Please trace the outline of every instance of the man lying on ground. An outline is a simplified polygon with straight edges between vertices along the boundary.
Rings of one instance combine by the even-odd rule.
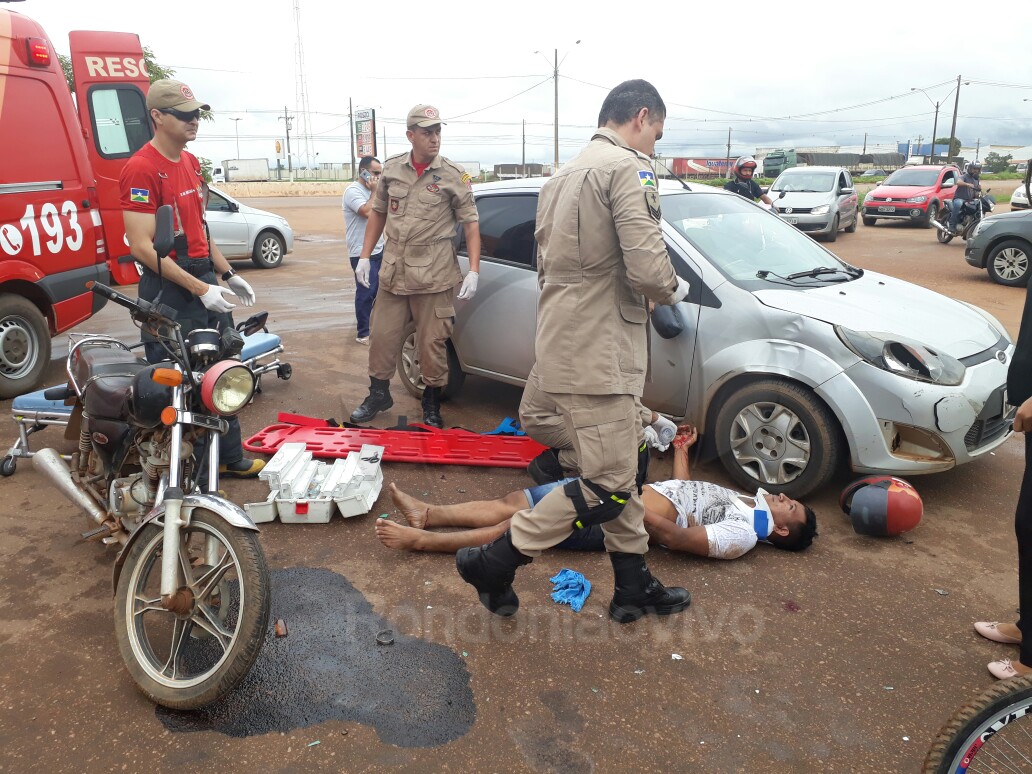
[[[808,547],[816,535],[816,516],[812,509],[783,495],[771,495],[760,488],[753,498],[711,483],[690,480],[689,450],[697,439],[697,430],[689,424],[680,428],[674,442],[673,480],[645,484],[642,495],[650,544],[711,558],[732,559],[742,556],[762,541],[784,550],[799,551]],[[375,525],[376,535],[385,546],[394,549],[453,553],[463,547],[485,545],[508,530],[510,516],[533,505],[556,487],[563,486],[569,479],[512,492],[499,499],[436,506],[417,500],[390,483],[390,495],[409,526],[378,518]],[[573,550],[604,551],[604,536],[600,525],[578,530],[557,547]],[[430,532],[431,527],[467,527],[464,531]]]

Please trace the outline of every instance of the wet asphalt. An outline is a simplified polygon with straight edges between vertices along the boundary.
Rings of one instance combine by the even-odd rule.
[[[607,557],[563,551],[547,555],[519,571],[520,614],[508,621],[490,617],[455,572],[451,556],[392,552],[377,543],[372,524],[381,512],[400,519],[383,493],[369,515],[317,525],[264,524],[261,537],[274,580],[272,620],[285,620],[287,637],[269,636],[254,670],[237,692],[201,713],[175,713],[154,708],[134,687],[121,663],[112,634],[111,550],[78,538],[88,524],[24,462],[0,489],[0,771],[197,770],[343,771],[430,770],[531,771],[767,771],[915,771],[938,728],[954,708],[992,682],[984,664],[1017,652],[975,636],[970,624],[978,619],[1010,620],[1016,605],[1015,549],[1011,522],[1023,462],[1021,440],[1013,438],[991,456],[948,473],[912,479],[925,502],[925,518],[915,530],[894,540],[857,536],[836,503],[848,472],[810,499],[820,520],[820,536],[812,550],[800,556],[759,548],[741,560],[717,563],[652,550],[648,565],[664,582],[689,587],[694,605],[682,615],[618,626],[605,616],[612,585]],[[279,410],[332,418],[347,415],[366,394],[365,349],[354,342],[353,279],[344,260],[338,199],[250,199],[248,203],[288,216],[300,238],[282,268],[270,272],[239,264],[284,341],[295,375],[289,383],[272,379],[242,418],[245,436],[274,422]],[[938,246],[931,231],[888,225],[841,235],[833,250],[857,265],[890,273],[988,308],[1015,334],[1025,292],[997,286],[963,262],[961,245]],[[385,477],[424,500],[445,502],[499,496],[529,484],[522,471],[397,463],[384,465]],[[520,389],[473,377],[444,409],[445,423],[486,431],[517,411]],[[581,614],[551,602],[549,578],[565,566],[584,573],[594,586]],[[134,333],[120,309],[109,306],[81,329],[121,335]],[[230,481],[224,486],[237,503],[259,501],[268,493],[257,481]],[[395,409],[378,426],[419,415],[418,401],[394,386]],[[697,476],[728,484],[719,466],[704,463]],[[662,454],[653,461],[652,477],[669,477],[671,460]],[[14,441],[13,423],[2,420],[0,446]],[[393,631],[394,645],[376,645],[376,633]],[[59,445],[52,428],[33,439]]]

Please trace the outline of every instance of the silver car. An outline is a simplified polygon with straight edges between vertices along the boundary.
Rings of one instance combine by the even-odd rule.
[[[250,258],[258,268],[275,268],[281,264],[285,255],[293,250],[293,232],[287,220],[276,214],[251,207],[242,203],[225,193],[211,186],[205,214],[213,240],[225,257],[231,260]]]
[[[664,181],[661,187],[664,237],[677,272],[692,284],[689,297],[677,306],[686,328],[677,337],[666,340],[651,330],[651,370],[643,400],[651,409],[698,423],[710,452],[718,455],[736,483],[749,490],[758,486],[800,498],[828,481],[843,463],[857,472],[908,475],[943,471],[988,454],[1011,435],[1005,385],[1013,346],[1003,326],[988,313],[913,284],[850,266],[794,228],[745,198],[706,186],[681,186]],[[479,290],[470,302],[457,301],[448,393],[456,393],[466,372],[517,385],[523,384],[533,364],[538,291],[534,223],[541,178],[475,186],[483,246]],[[402,347],[402,382],[415,395],[422,386],[411,335]]]
[[[791,168],[781,173],[769,189],[768,194],[773,200],[775,209],[785,221],[794,225],[802,231],[830,242],[836,241],[840,228],[851,234],[856,231],[859,219],[858,198],[849,171],[841,167],[808,166]]]

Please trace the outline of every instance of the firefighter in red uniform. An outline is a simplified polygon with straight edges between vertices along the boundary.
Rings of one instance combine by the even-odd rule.
[[[207,233],[204,224],[203,179],[198,159],[184,148],[196,138],[201,111],[211,107],[198,101],[185,83],[164,78],[151,84],[146,102],[154,129],[154,138],[130,158],[120,175],[120,194],[126,233],[133,258],[144,267],[139,286],[139,297],[152,302],[161,293],[161,303],[175,309],[184,336],[196,329],[232,327],[231,310],[235,308],[225,296],[235,294],[246,307],[255,304],[255,294],[249,284],[235,273]],[[220,438],[220,474],[243,478],[256,476],[265,462],[244,458],[239,423],[235,416],[229,420],[229,431]],[[162,278],[157,278],[158,258],[153,246],[157,207],[168,204],[174,208],[175,250],[161,262]],[[145,330],[142,335],[148,362],[156,363],[168,358],[163,347]],[[217,272],[229,286],[229,290],[218,285]],[[202,448],[194,451],[202,459]]]

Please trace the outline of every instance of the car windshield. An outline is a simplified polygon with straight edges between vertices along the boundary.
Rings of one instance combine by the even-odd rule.
[[[825,282],[839,282],[848,280],[853,269],[822,248],[810,237],[773,215],[741,197],[716,193],[672,192],[663,196],[662,211],[664,220],[708,258],[711,263],[732,282],[748,288],[778,284],[802,288]],[[843,270],[824,274],[818,277],[808,277],[787,281],[783,277],[824,267]]]
[[[802,191],[809,192],[826,192],[832,189],[836,177],[834,172],[797,172],[783,173],[771,187],[771,190],[779,191],[798,192]]]
[[[935,184],[939,174],[938,170],[901,169],[896,171],[883,182],[883,185],[910,186],[931,186]]]

